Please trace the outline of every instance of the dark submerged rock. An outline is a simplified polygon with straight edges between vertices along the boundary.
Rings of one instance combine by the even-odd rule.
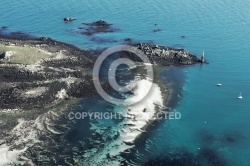
[[[222,138],[222,142],[225,143],[233,144],[240,143],[246,139],[246,137],[240,133],[236,131],[232,132],[229,132],[225,134]]]
[[[7,30],[9,28],[6,26],[2,26],[0,29],[1,30]]]
[[[3,33],[9,28],[7,26],[4,26],[0,27],[0,36],[2,32]]]
[[[130,38],[125,38],[124,41],[131,42],[133,40]]]
[[[92,36],[94,34],[91,32],[87,32],[85,31],[80,33],[83,35],[88,36]]]
[[[110,24],[103,20],[100,20],[95,22],[89,23],[83,23],[84,25],[93,26],[110,26],[113,24]]]
[[[99,44],[104,43],[114,43],[119,41],[112,39],[99,38],[97,37],[93,37],[89,40],[96,42],[97,43],[101,43]]]
[[[161,154],[161,156],[156,157],[145,162],[142,166],[156,166],[154,165],[161,166],[202,166],[206,165],[221,166],[226,166],[227,164],[226,160],[218,153],[213,149],[207,148],[203,148],[205,149],[201,149],[198,154],[194,154],[182,149],[172,153]]]
[[[118,31],[119,29],[113,27],[112,24],[110,24],[102,20],[99,20],[99,21],[88,23],[82,23],[83,26],[77,28],[82,31],[79,33],[86,36],[90,36],[98,33],[109,33]]]
[[[155,29],[155,30],[152,31],[154,32],[161,32],[163,30],[159,29]]]
[[[194,154],[184,151],[182,152],[175,153],[168,155],[162,154],[162,156],[156,157],[152,159],[149,160],[143,164],[141,165],[144,166],[156,166],[154,165],[161,166],[201,166],[198,162],[198,161]]]
[[[134,41],[130,38],[125,38],[123,41],[128,44],[130,44]]]
[[[7,33],[6,34],[5,30],[1,30],[0,28],[0,38],[4,38],[20,40],[31,40],[37,38],[35,37],[30,34],[23,32],[19,31]]]

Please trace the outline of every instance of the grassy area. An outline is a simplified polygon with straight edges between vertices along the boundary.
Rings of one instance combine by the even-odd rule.
[[[39,61],[43,59],[45,59],[56,55],[51,54],[53,55],[51,55],[39,50],[39,49],[34,48],[30,47],[10,46],[0,45],[0,54],[1,54],[7,51],[11,51],[15,52],[15,55],[13,55],[10,57],[10,61],[7,59],[0,60],[6,63],[17,64],[25,64],[27,65],[34,64]]]

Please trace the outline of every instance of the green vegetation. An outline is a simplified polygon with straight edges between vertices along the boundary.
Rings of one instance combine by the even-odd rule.
[[[43,59],[44,59],[55,56],[55,54],[51,54],[42,51],[36,48],[31,47],[27,46],[26,47],[14,46],[9,46],[1,45],[0,43],[0,54],[4,53],[7,51],[11,51],[15,53],[15,54],[10,57],[10,59],[5,59],[1,60],[2,62],[14,64],[22,64],[29,65],[34,64],[39,61]]]

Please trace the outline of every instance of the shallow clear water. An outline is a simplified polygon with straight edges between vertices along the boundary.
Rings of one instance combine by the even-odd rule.
[[[22,31],[41,36],[48,36],[63,41],[71,43],[83,48],[93,48],[110,46],[120,44],[124,38],[129,37],[137,41],[152,41],[159,44],[184,48],[189,51],[198,55],[204,50],[210,65],[197,65],[183,69],[188,71],[179,105],[174,109],[182,113],[182,119],[162,122],[148,135],[145,147],[151,153],[140,152],[141,161],[149,157],[153,157],[162,151],[175,152],[176,148],[182,148],[197,155],[203,148],[210,148],[224,158],[230,165],[249,165],[250,143],[250,72],[249,62],[250,58],[250,1],[235,1],[225,0],[221,1],[215,0],[210,1],[196,0],[174,0],[120,1],[116,0],[103,2],[97,0],[83,1],[70,0],[66,2],[57,1],[13,0],[2,0],[0,7],[0,26],[9,26],[9,31]],[[89,37],[84,36],[74,33],[82,22],[92,22],[101,19],[105,20],[121,30],[117,32],[95,35],[95,37],[108,40],[113,39],[119,41],[115,43],[98,43],[91,41]],[[69,23],[63,23],[63,17],[76,17],[77,21]],[[240,92],[242,92],[243,100],[236,99]],[[214,86],[218,81],[222,83],[222,87]],[[161,32],[154,33],[153,29],[162,29]],[[183,34],[186,38],[180,39]],[[164,70],[161,77],[164,77]]]

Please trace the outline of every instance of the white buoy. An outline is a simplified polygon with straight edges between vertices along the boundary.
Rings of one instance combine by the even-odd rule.
[[[240,96],[239,94],[238,99],[243,99],[242,95],[241,94],[240,92]]]

